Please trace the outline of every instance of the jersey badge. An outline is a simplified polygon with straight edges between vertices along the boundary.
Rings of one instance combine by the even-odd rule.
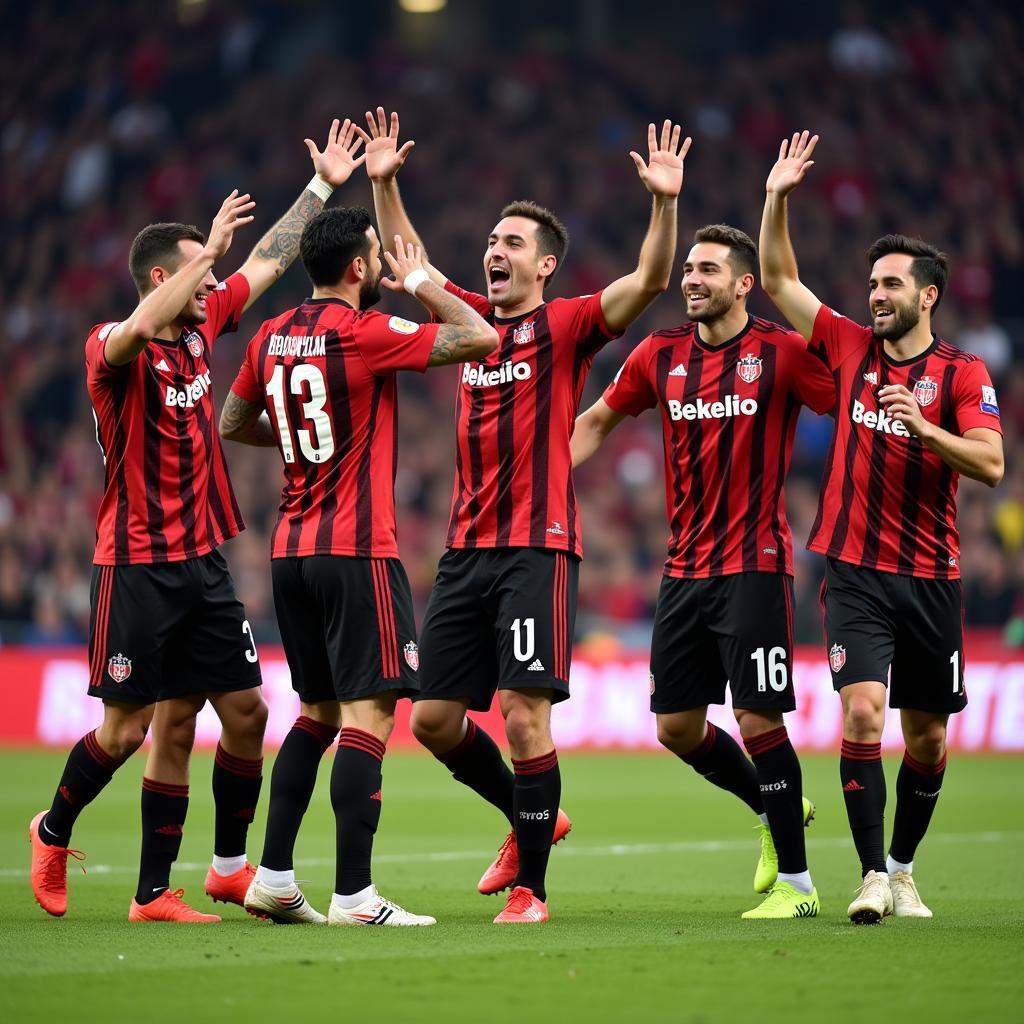
[[[923,408],[929,406],[935,401],[938,391],[938,384],[929,377],[925,376],[915,383],[913,390],[913,396],[919,406]]]
[[[513,332],[513,340],[514,344],[521,345],[532,343],[534,340],[534,321],[529,320],[516,327]]]
[[[837,673],[842,669],[846,662],[846,647],[835,642],[829,650],[829,663],[833,673]]]
[[[130,677],[132,670],[132,664],[131,659],[119,652],[108,660],[107,669],[108,673],[115,683],[121,684]]]
[[[994,388],[988,385],[981,385],[981,398],[980,407],[983,412],[999,417],[999,410],[996,393]]]
[[[410,641],[404,645],[403,651],[404,657],[407,663],[413,671],[418,671],[419,665],[419,649],[416,642]]]
[[[684,365],[680,363],[669,372],[668,376],[673,377],[683,377],[688,376]]]
[[[410,321],[398,316],[391,316],[388,321],[388,328],[395,332],[406,335],[410,335],[416,333],[420,325],[414,322]]]
[[[863,374],[863,379],[867,382],[873,385],[878,385],[878,375],[876,371],[871,371]]]
[[[649,691],[651,696],[653,696],[655,692],[655,677],[653,673],[649,673]]]
[[[203,354],[203,342],[201,336],[196,332],[190,332],[186,339],[187,346],[193,357],[198,358]]]
[[[761,376],[763,360],[749,353],[738,360],[736,372],[741,380],[749,385],[755,381]]]

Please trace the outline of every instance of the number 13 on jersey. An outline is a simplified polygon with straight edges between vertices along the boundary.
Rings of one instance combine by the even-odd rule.
[[[286,370],[290,371],[287,391],[300,398],[302,418],[313,425],[313,432],[303,427],[294,431],[301,453],[308,462],[323,463],[333,455],[335,448],[331,420],[325,410],[327,398],[326,385],[322,371],[314,364],[297,364],[288,368],[278,363],[266,387],[266,393],[270,400],[278,429],[283,456],[286,463],[295,463],[295,449],[288,417],[285,383]],[[308,388],[308,399],[304,396]]]

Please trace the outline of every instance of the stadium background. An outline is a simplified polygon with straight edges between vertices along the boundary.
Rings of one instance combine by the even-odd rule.
[[[91,556],[103,472],[83,377],[83,343],[90,324],[128,314],[136,301],[126,264],[129,241],[149,221],[175,218],[206,227],[222,196],[236,185],[258,199],[257,220],[215,271],[228,274],[294,197],[310,171],[302,136],[321,137],[332,116],[354,116],[379,103],[401,113],[403,136],[419,142],[401,178],[405,200],[436,264],[459,283],[479,288],[484,238],[504,201],[526,195],[554,208],[570,227],[573,246],[553,289],[558,295],[590,292],[633,267],[649,205],[627,153],[643,142],[646,120],[673,117],[694,137],[680,209],[680,250],[698,225],[724,219],[757,235],[765,176],[783,134],[807,126],[823,135],[816,166],[793,206],[792,229],[804,278],[817,293],[856,319],[866,312],[864,249],[883,231],[898,230],[936,241],[952,255],[953,274],[936,323],[943,337],[985,358],[1000,392],[1006,448],[1006,478],[996,490],[962,482],[960,512],[973,705],[965,746],[1016,749],[1024,732],[1024,461],[1024,330],[1018,286],[1024,262],[1024,40],[1014,5],[989,4],[967,12],[954,3],[817,5],[662,4],[656,12],[619,0],[493,5],[454,0],[432,16],[407,13],[396,3],[100,2],[73,9],[55,2],[3,8],[0,21],[9,54],[2,65],[0,305],[0,684],[11,704],[0,742],[68,743],[98,709],[80,696]],[[587,746],[650,746],[643,663],[666,541],[659,424],[651,414],[621,427],[577,479],[586,547],[577,631],[580,707],[603,707],[601,722],[576,723]],[[401,551],[421,612],[443,544],[453,465],[452,401],[456,371],[401,377],[398,501]],[[266,560],[280,481],[274,454],[228,444],[228,458],[248,530],[225,549],[275,687],[285,699]],[[796,684],[823,701],[829,696],[817,602],[822,560],[804,551],[830,424],[804,412],[787,494],[797,547],[796,637],[804,646]],[[241,331],[218,346],[213,381],[222,401],[251,332],[267,316],[299,301],[309,289],[298,264],[245,317]],[[627,335],[600,354],[587,386],[585,408],[647,331],[680,322],[679,259],[670,290]],[[829,749],[835,738],[835,703],[807,735],[804,745]],[[360,173],[332,201],[370,206],[369,185]],[[775,309],[758,293],[752,311],[775,319]]]

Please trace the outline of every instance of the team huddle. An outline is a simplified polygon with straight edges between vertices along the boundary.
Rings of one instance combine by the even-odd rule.
[[[552,212],[525,199],[508,204],[485,239],[482,293],[461,289],[434,266],[404,207],[396,180],[415,144],[399,141],[399,119],[378,107],[365,128],[334,120],[323,151],[307,138],[315,176],[235,273],[218,283],[211,269],[254,216],[251,196],[231,192],[206,235],[183,223],[150,224],[134,240],[128,262],[141,299],[128,319],[96,325],[86,340],[87,380],[106,470],[91,588],[90,693],[103,701],[103,723],[73,746],[50,807],[30,822],[35,899],[54,917],[67,912],[67,865],[75,820],[152,732],[142,783],[141,869],[129,921],[219,922],[194,908],[169,881],[185,824],[196,716],[208,701],[222,722],[212,777],[216,825],[206,895],[280,923],[417,926],[436,923],[381,896],[372,880],[372,849],[382,810],[382,765],[399,698],[412,698],[412,733],[454,776],[504,815],[510,830],[477,890],[510,893],[494,923],[547,922],[549,851],[570,832],[551,727],[552,705],[567,699],[582,541],[572,469],[592,457],[622,418],[657,407],[663,425],[669,544],[651,644],[651,703],[660,743],[712,783],[741,799],[757,817],[760,847],[753,888],[764,897],[744,918],[817,917],[821,905],[807,863],[803,830],[815,816],[783,718],[793,708],[793,553],[783,494],[800,407],[833,417],[834,430],[809,547],[827,558],[822,600],[826,652],[844,716],[839,775],[862,878],[848,915],[857,924],[895,916],[931,917],[914,883],[913,862],[942,788],[947,719],[966,705],[956,491],[960,473],[995,487],[1004,472],[998,404],[985,364],[931,333],[948,274],[946,256],[922,240],[887,234],[868,250],[870,327],[836,313],[801,282],[788,233],[787,197],[809,173],[818,136],[787,139],[768,176],[759,245],[737,227],[713,223],[697,230],[682,269],[686,323],[645,337],[595,404],[577,416],[586,375],[602,346],[621,336],[669,285],[677,248],[677,208],[690,141],[677,125],[648,126],[648,157],[630,153],[652,206],[636,269],[591,296],[544,299],[568,252],[568,231]],[[247,860],[247,836],[261,792],[265,709],[256,643],[218,546],[244,529],[220,438],[279,451],[285,478],[270,554],[275,609],[300,711],[273,764],[263,853],[256,868]],[[456,465],[448,535],[420,632],[398,550],[393,485],[398,456],[396,374],[463,363],[455,407]],[[335,887],[326,916],[312,907],[295,881],[293,851],[324,752],[338,739],[329,789],[337,827]],[[251,339],[217,425],[209,365],[214,344],[299,256],[313,287],[309,299],[264,323]],[[886,788],[880,752],[887,694],[905,735],[890,847],[883,842]],[[323,207],[361,165],[372,183],[376,222],[364,208]],[[422,323],[373,310],[385,290],[413,295],[427,311]],[[467,713],[489,709],[497,694],[512,762]],[[792,328],[751,316],[745,307],[757,276]],[[708,705],[724,703],[728,686],[743,746],[707,720]]]

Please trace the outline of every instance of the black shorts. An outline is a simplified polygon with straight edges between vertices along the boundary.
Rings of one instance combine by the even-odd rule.
[[[471,710],[487,710],[497,689],[549,688],[554,703],[569,697],[569,675],[575,619],[579,560],[566,552],[524,548],[501,548],[473,550],[450,549],[442,556],[425,615],[420,641],[422,653],[421,688],[418,699],[469,699]]]
[[[404,569],[399,559],[319,555],[272,559],[273,597],[293,687],[304,703],[357,700],[393,690],[401,696],[410,696],[418,690],[417,673],[419,659],[410,586]]]
[[[751,572],[694,580],[664,576],[659,594],[652,639],[651,662],[651,711],[666,715],[724,702],[728,681],[734,708],[790,711],[796,708],[791,673],[792,665],[793,581],[789,575]]]
[[[968,702],[964,683],[963,605],[961,581],[920,578],[862,568],[828,558],[821,596],[823,607],[825,644],[835,689],[860,681],[889,682],[889,706],[943,714],[961,712]]]
[[[191,694],[228,692],[260,686],[261,677],[254,637],[222,555],[217,550],[200,557],[173,563],[93,567],[91,587],[90,644],[90,696],[142,705]]]

